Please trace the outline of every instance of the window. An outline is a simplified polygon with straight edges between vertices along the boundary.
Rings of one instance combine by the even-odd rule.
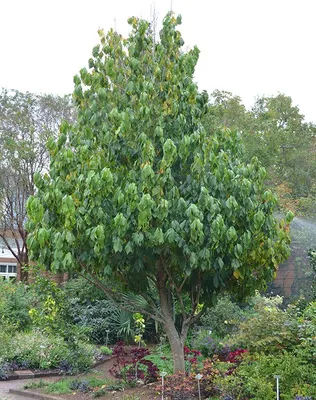
[[[10,280],[8,279],[13,279],[16,277],[17,273],[17,268],[16,264],[0,264],[0,278]]]

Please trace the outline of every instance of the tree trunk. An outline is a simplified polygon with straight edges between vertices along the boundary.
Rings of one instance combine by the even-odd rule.
[[[183,334],[179,334],[175,327],[173,319],[169,323],[164,325],[165,331],[170,344],[173,358],[174,373],[181,372],[185,371],[184,348],[184,344],[186,339],[187,333]]]
[[[26,266],[27,268],[28,264],[28,256],[26,252],[20,253],[19,254],[19,260],[20,260],[19,264],[20,272],[20,280],[23,282],[27,283],[28,281],[28,271],[27,271],[23,268]]]
[[[161,312],[163,316],[164,323],[163,324],[165,333],[166,333],[171,349],[173,358],[174,368],[174,373],[181,371],[181,372],[185,372],[184,349],[184,344],[187,336],[188,328],[187,326],[182,326],[181,333],[178,332],[176,328],[175,323],[173,316],[173,307],[172,298],[170,290],[167,286],[167,277],[163,269],[162,265],[158,265],[158,270],[156,283],[159,295],[160,302]]]

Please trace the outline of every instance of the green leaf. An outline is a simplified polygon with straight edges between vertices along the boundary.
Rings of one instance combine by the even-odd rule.
[[[153,236],[153,240],[154,244],[159,245],[164,243],[164,237],[163,232],[161,228],[156,228],[155,232]]]
[[[143,241],[144,240],[144,236],[142,232],[135,232],[137,233],[133,233],[132,237],[134,242],[136,245],[140,245]]]
[[[122,239],[118,237],[114,237],[113,240],[113,249],[115,253],[120,252],[122,252],[123,248],[123,243]]]

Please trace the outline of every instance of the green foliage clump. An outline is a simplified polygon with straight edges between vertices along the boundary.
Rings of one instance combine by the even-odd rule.
[[[158,349],[150,354],[145,356],[144,359],[150,361],[157,367],[160,372],[166,372],[170,376],[173,372],[173,365],[172,354],[170,348],[166,346],[165,345],[162,353],[159,348]]]
[[[292,317],[289,313],[278,307],[282,302],[282,298],[278,296],[271,298],[267,298],[257,295],[254,299],[254,315],[249,317],[246,321],[240,323],[238,332],[229,341],[235,343],[239,346],[247,349],[253,352],[261,352],[265,354],[275,353],[279,353],[285,350],[292,350],[298,343],[298,325],[296,319]]]
[[[29,310],[32,306],[34,299],[33,294],[25,284],[21,283],[13,283],[9,281],[0,281],[0,332],[6,331],[10,333],[18,331],[30,329],[31,325],[31,320],[29,314]]]
[[[245,316],[243,310],[226,295],[218,300],[217,304],[208,310],[202,317],[200,321],[200,324],[208,328],[214,334],[222,338],[223,337],[236,331],[239,324]]]
[[[308,362],[315,365],[316,363],[316,301],[314,301],[309,303],[301,315],[297,318],[298,324],[298,331],[299,345],[295,348],[295,353],[304,359]]]
[[[106,346],[101,346],[100,348],[100,352],[104,355],[110,355],[112,354],[112,350]]]
[[[124,310],[120,310],[116,304],[109,300],[97,300],[91,304],[87,303],[83,304],[77,303],[75,298],[74,300],[70,300],[71,305],[70,312],[72,319],[76,326],[83,328],[88,338],[93,342],[97,344],[115,343],[116,341],[121,339],[132,343],[135,332],[135,327],[133,322],[132,313]]]
[[[92,304],[100,300],[105,300],[105,295],[103,291],[95,285],[91,284],[88,280],[81,277],[74,277],[70,279],[63,283],[63,287],[66,297],[77,303],[82,305],[87,304]]]
[[[255,400],[275,400],[275,380],[274,375],[281,375],[280,384],[282,396],[283,400],[293,400],[295,395],[316,396],[316,372],[312,370],[310,365],[300,358],[288,352],[283,352],[282,354],[274,355],[266,355],[256,353],[248,356],[237,368],[232,375],[217,378],[216,383],[223,394],[232,396],[237,399],[242,399],[251,398]]]
[[[49,336],[39,331],[34,331],[27,333],[18,333],[6,342],[6,347],[0,346],[0,357],[10,363],[14,363],[18,367],[41,369],[61,368],[61,364],[67,364],[67,372],[73,373],[87,370],[93,363],[96,350],[94,346],[87,344],[79,343],[75,349],[71,346],[60,337]]]

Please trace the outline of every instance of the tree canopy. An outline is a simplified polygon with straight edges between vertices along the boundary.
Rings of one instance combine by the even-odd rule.
[[[258,97],[250,110],[246,109],[239,97],[225,91],[216,90],[211,94],[209,107],[209,111],[203,118],[203,122],[206,129],[215,126],[225,126],[240,132],[244,149],[243,159],[248,163],[255,155],[267,170],[266,185],[276,191],[279,196],[281,204],[285,209],[290,209],[304,216],[315,215],[316,162],[315,153],[315,139],[316,127],[311,123],[306,123],[298,107],[294,105],[291,97],[281,94],[269,97],[265,96]]]
[[[277,222],[272,214],[277,198],[270,192],[263,189],[265,172],[256,159],[246,165],[240,161],[240,146],[237,134],[229,130],[206,131],[200,120],[207,109],[208,96],[204,93],[199,93],[193,75],[200,51],[195,47],[185,53],[182,47],[184,42],[177,28],[182,19],[170,13],[164,19],[159,41],[155,43],[149,22],[135,18],[129,20],[132,30],[127,40],[112,30],[105,34],[100,30],[100,44],[94,47],[88,69],[83,68],[75,79],[74,97],[78,110],[78,122],[72,125],[62,124],[57,142],[51,141],[49,146],[51,159],[50,170],[45,176],[36,175],[37,193],[28,201],[29,241],[32,258],[56,272],[61,270],[76,271],[103,289],[105,293],[121,302],[121,307],[131,307],[152,317],[162,324],[170,342],[173,354],[175,371],[184,369],[183,345],[190,325],[198,319],[206,306],[215,302],[219,293],[227,290],[245,296],[264,286],[266,281],[273,279],[277,266],[288,254],[288,236],[285,221]],[[180,326],[175,325],[173,309],[176,301],[181,312],[182,320]],[[190,310],[183,303],[184,293],[190,297]]]

